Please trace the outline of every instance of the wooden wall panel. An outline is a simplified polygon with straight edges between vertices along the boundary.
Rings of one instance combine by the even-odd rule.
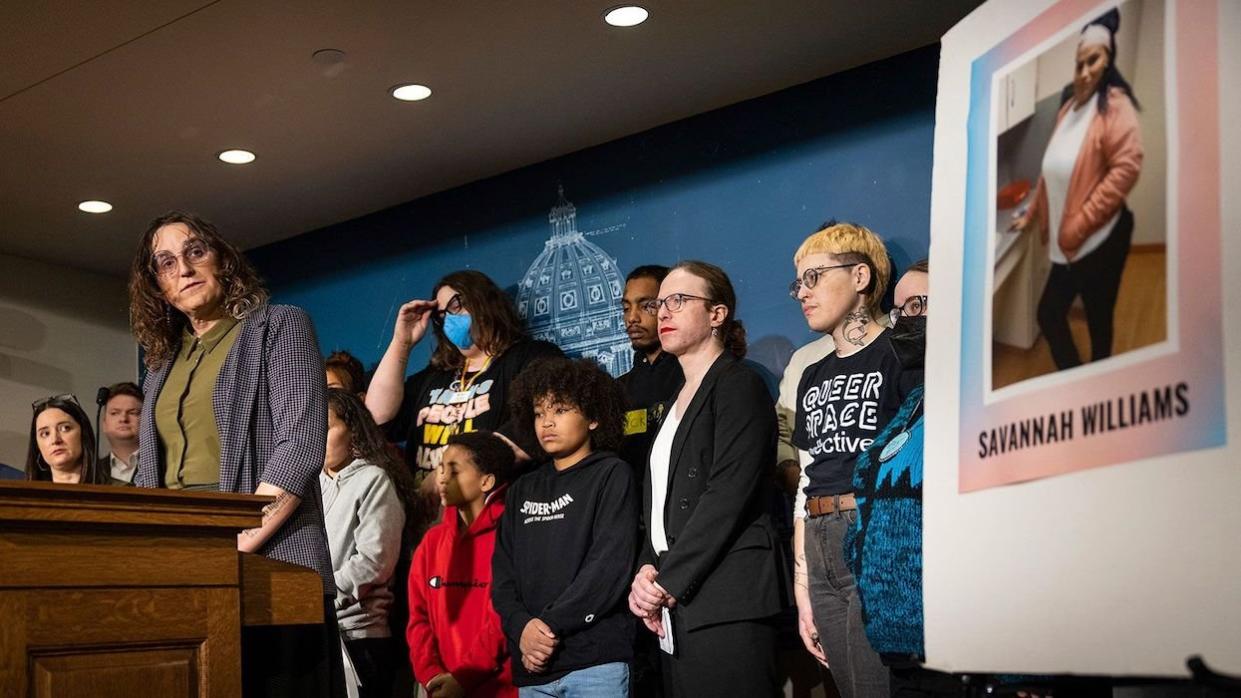
[[[151,588],[147,589],[33,590],[27,592],[27,643],[32,646],[54,646],[92,644],[143,643],[192,639],[199,643],[207,637],[208,625],[209,590],[200,588]]]
[[[237,588],[216,588],[207,590],[208,605],[207,618],[207,628],[208,642],[203,646],[200,657],[205,679],[202,694],[214,698],[231,698],[242,695],[241,659],[242,655],[241,641],[240,592]]]
[[[310,624],[324,622],[324,612],[322,582],[318,575],[307,568],[266,558],[259,555],[242,553],[241,557],[243,625],[250,626]]]
[[[94,533],[40,530],[18,527],[6,527],[0,534],[0,545],[3,549],[4,574],[0,576],[0,588],[42,587],[237,585],[239,570],[235,541],[208,535],[208,531],[187,532],[183,535],[153,536],[147,533],[116,528]]]
[[[199,648],[193,644],[155,648],[131,649],[84,648],[52,653],[33,653],[31,657],[31,681],[35,698],[135,698],[139,696],[180,697],[190,698],[200,695]]]
[[[27,670],[26,622],[25,594],[0,591],[0,696],[24,696],[28,695]]]
[[[245,591],[245,599],[254,598],[255,612],[243,614],[242,563],[236,549],[237,531],[259,525],[262,507],[272,498],[210,493],[185,493],[99,486],[55,486],[48,483],[0,483],[0,698],[161,698],[165,696],[235,698],[241,694],[241,627],[248,616],[265,623],[320,623],[323,615],[321,582],[315,571],[251,555],[248,566],[255,589]]]

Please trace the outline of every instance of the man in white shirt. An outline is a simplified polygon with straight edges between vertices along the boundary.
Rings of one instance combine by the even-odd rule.
[[[121,382],[109,387],[100,429],[107,438],[111,451],[101,463],[110,473],[112,484],[121,485],[132,485],[137,465],[137,457],[139,445],[139,423],[143,402],[143,395],[139,387],[131,382]]]

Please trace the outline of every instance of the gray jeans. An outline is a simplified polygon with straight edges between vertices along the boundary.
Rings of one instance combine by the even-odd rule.
[[[833,679],[842,698],[887,698],[889,694],[889,672],[867,640],[863,624],[861,606],[854,579],[844,559],[843,542],[845,533],[856,521],[857,511],[847,510],[827,515],[807,518],[805,525],[805,549],[809,580],[809,590],[814,619]]]

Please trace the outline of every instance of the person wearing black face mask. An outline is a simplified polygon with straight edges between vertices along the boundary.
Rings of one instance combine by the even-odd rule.
[[[845,558],[854,575],[863,609],[863,621],[868,640],[889,670],[892,696],[957,696],[961,683],[951,675],[922,668],[924,652],[921,559],[921,512],[923,469],[923,382],[928,304],[928,265],[925,259],[910,266],[894,289],[892,346],[902,366],[902,382],[917,383],[888,424],[866,451],[859,455],[854,473],[854,488],[859,502],[853,537],[845,549]]]
[[[923,358],[925,351],[925,333],[928,305],[928,290],[929,286],[928,261],[924,259],[912,264],[894,287],[894,307],[889,313],[890,325],[893,329],[892,344],[903,368],[902,382],[908,385],[919,385],[923,382],[920,374],[923,370]]]

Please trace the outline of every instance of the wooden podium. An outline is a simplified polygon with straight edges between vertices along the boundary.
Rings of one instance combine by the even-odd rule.
[[[100,486],[67,486],[44,483],[0,482],[0,697],[154,698],[168,696],[235,698],[241,695],[241,629],[243,625],[287,625],[323,622],[322,583],[314,570],[237,552],[236,537],[240,531],[260,525],[261,509],[271,497]]]

